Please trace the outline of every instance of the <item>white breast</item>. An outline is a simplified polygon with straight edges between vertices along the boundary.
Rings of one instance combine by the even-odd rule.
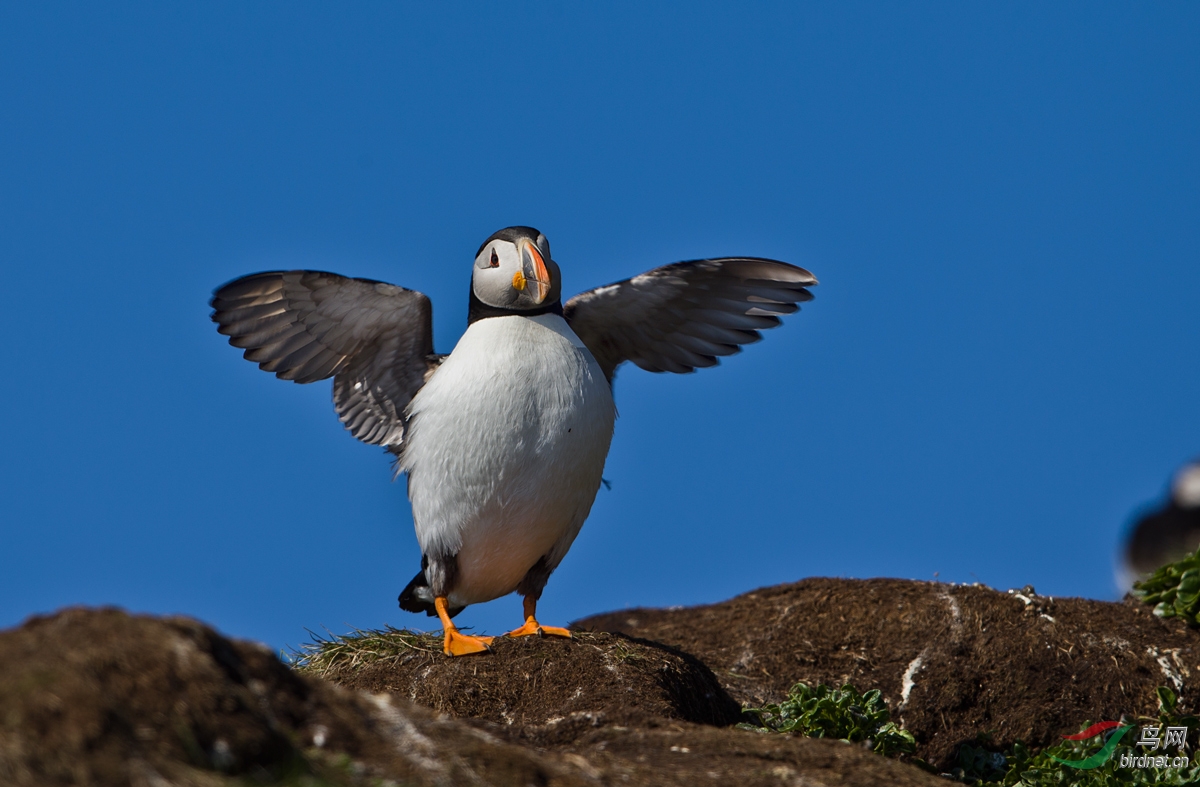
[[[412,400],[401,470],[407,471],[417,537],[424,554],[458,555],[458,576],[451,604],[480,603],[510,593],[539,558],[550,554],[552,567],[562,558],[585,520],[597,492],[614,425],[615,413],[610,386],[590,353],[561,317],[555,315],[493,317],[472,323],[452,353]]]

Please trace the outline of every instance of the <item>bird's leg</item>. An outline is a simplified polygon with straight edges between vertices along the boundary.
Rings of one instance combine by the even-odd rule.
[[[462,634],[452,622],[447,611],[447,598],[439,595],[435,600],[435,609],[443,625],[445,634],[444,647],[444,653],[449,656],[460,656],[488,651],[493,637],[481,636],[473,636]]]
[[[535,635],[541,636],[546,635],[571,638],[572,634],[567,628],[542,626],[538,623],[535,616],[537,599],[532,596],[526,595],[523,599],[525,622],[522,626],[506,634],[505,636],[515,637]]]

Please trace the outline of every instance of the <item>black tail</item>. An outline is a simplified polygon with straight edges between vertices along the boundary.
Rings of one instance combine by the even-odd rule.
[[[415,613],[425,612],[427,616],[433,617],[437,615],[432,596],[425,575],[423,568],[406,586],[398,598],[399,605],[402,610]],[[465,606],[454,607],[448,606],[447,611],[451,619],[465,608]]]

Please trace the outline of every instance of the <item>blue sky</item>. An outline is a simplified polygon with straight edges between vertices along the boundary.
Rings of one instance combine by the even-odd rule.
[[[386,280],[426,292],[434,302],[436,349],[449,352],[464,328],[469,270],[477,244],[501,226],[530,223],[548,234],[569,294],[680,259],[740,254],[791,260],[818,274],[817,299],[741,355],[688,377],[622,369],[615,386],[621,418],[592,518],[548,587],[539,615],[549,625],[624,606],[692,605],[811,575],[940,579],[1112,599],[1112,553],[1133,511],[1162,495],[1172,471],[1200,452],[1200,221],[1200,6],[1193,4],[694,4],[683,14],[675,4],[212,4],[6,4],[0,7],[0,245],[4,378],[0,393],[0,625],[80,602],[198,616],[229,633],[284,646],[323,628],[435,625],[398,609],[394,600],[420,563],[404,489],[379,449],[355,442],[332,415],[328,382],[296,387],[260,372],[214,332],[206,302],[214,286],[257,269],[309,267]],[[461,622],[495,634],[519,624],[519,600],[512,597],[463,612]]]

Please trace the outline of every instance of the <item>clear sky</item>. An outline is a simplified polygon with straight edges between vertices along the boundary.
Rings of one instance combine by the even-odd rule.
[[[428,293],[434,304],[436,349],[448,353],[465,327],[469,273],[477,244],[501,226],[529,223],[547,234],[569,294],[681,259],[737,254],[778,258],[808,267],[821,279],[814,301],[741,355],[690,376],[654,375],[626,366],[615,383],[620,416],[602,490],[580,538],[548,586],[539,615],[549,625],[624,606],[697,604],[808,576],[932,578],[1112,599],[1112,553],[1133,511],[1162,495],[1172,471],[1200,452],[1200,5],[1193,3],[986,3],[566,4],[236,3],[0,4],[0,250],[4,376],[0,394],[0,626],[69,604],[117,604],[134,610],[195,615],[234,635],[295,646],[308,630],[437,625],[399,610],[395,598],[420,565],[407,500],[382,451],[351,439],[331,412],[329,384],[284,384],[241,359],[208,320],[211,289],[249,271],[303,266],[386,280]],[[519,599],[512,597],[466,610],[460,622],[495,634],[519,624]]]

